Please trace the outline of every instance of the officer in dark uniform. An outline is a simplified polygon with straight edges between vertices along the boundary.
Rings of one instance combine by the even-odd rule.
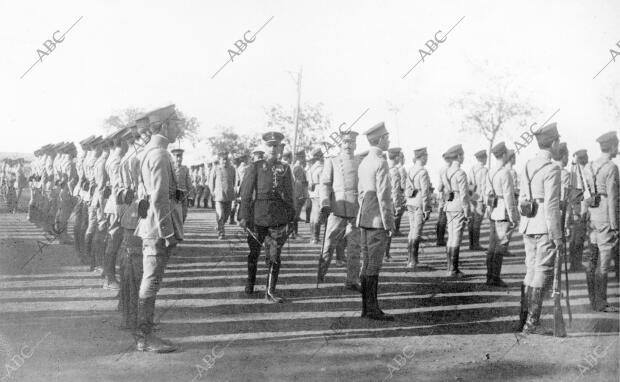
[[[253,293],[256,276],[258,256],[263,245],[265,250],[267,264],[269,268],[267,287],[265,296],[268,301],[279,303],[284,301],[275,294],[275,290],[281,264],[280,259],[281,249],[287,239],[288,229],[295,217],[295,212],[293,196],[293,177],[291,167],[278,159],[280,144],[284,137],[280,132],[268,132],[262,136],[266,146],[266,159],[256,161],[248,166],[240,190],[239,225],[248,231],[248,243],[250,251],[248,258],[248,277],[245,291],[248,295]]]

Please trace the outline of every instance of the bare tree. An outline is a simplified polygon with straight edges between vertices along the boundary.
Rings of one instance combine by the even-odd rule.
[[[516,123],[521,127],[526,126],[534,113],[538,114],[539,110],[525,101],[521,100],[515,92],[508,92],[506,84],[499,84],[497,88],[483,93],[471,91],[467,92],[457,99],[452,100],[451,106],[463,111],[463,117],[459,131],[467,133],[480,134],[484,136],[488,142],[489,152],[493,146],[498,136],[508,125]],[[488,155],[490,166],[492,156]]]
[[[103,128],[106,133],[113,129],[118,129],[126,126],[130,123],[134,122],[138,118],[144,114],[144,110],[140,108],[130,107],[121,110],[118,114],[114,114],[105,119],[103,123]]]
[[[607,102],[611,109],[613,116],[616,121],[620,121],[620,93],[620,83],[616,82],[613,86],[611,91],[611,95],[605,97]]]

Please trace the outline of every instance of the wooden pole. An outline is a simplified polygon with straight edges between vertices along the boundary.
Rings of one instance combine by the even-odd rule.
[[[301,85],[302,69],[301,67],[297,77],[297,107],[295,119],[295,125],[294,138],[292,150],[292,155],[293,161],[297,150],[297,142],[299,123],[300,109],[301,89]]]

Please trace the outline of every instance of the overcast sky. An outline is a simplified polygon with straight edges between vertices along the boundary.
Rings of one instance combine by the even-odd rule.
[[[265,131],[266,117],[262,107],[278,103],[292,108],[296,101],[296,88],[289,72],[303,67],[302,103],[323,103],[335,127],[344,122],[350,122],[370,108],[354,129],[362,131],[383,119],[393,135],[391,140],[408,154],[417,146],[429,147],[430,167],[440,166],[440,154],[455,143],[464,143],[469,166],[473,152],[488,146],[480,136],[458,133],[461,117],[449,102],[468,91],[484,92],[492,75],[508,76],[512,90],[542,111],[538,123],[560,108],[554,119],[571,151],[582,147],[598,154],[595,138],[606,131],[617,130],[619,122],[605,100],[620,81],[620,62],[612,62],[593,80],[594,75],[612,59],[609,51],[620,39],[620,0],[578,1],[390,1],[96,1],[0,1],[0,77],[1,122],[3,133],[0,151],[30,152],[46,143],[80,139],[101,131],[102,120],[127,106],[151,109],[173,102],[188,115],[197,117],[202,125],[201,135],[209,135],[215,125],[232,125],[240,132]],[[212,75],[229,59],[227,51],[248,30],[254,32],[274,16],[245,51],[212,79]],[[440,30],[444,33],[462,19],[440,46],[403,79],[403,75],[420,59],[419,49]],[[38,58],[37,51],[58,30],[61,34],[82,17],[51,54],[42,58],[21,80],[22,75]],[[523,130],[513,124],[502,138],[512,142]],[[401,107],[397,121],[387,102]],[[536,150],[533,144],[520,155],[529,157]],[[189,151],[187,163],[199,154]],[[367,143],[361,142],[358,149],[366,149]]]

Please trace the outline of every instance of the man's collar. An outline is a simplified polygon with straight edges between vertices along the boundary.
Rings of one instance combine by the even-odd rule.
[[[152,146],[156,146],[164,149],[168,149],[167,148],[169,144],[170,143],[168,138],[160,134],[155,134],[154,136],[153,134],[149,142]]]
[[[378,157],[383,157],[383,149],[382,151],[379,147],[373,146],[372,145],[369,149],[369,154],[372,153]]]
[[[540,157],[547,160],[551,160],[552,158],[552,153],[548,150],[543,150],[545,149],[541,150],[537,153],[537,157]]]

